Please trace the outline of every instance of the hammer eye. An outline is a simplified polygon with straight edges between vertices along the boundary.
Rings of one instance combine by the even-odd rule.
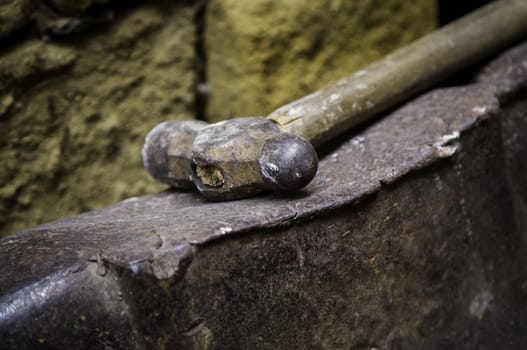
[[[215,187],[215,188],[223,186],[224,182],[224,177],[222,171],[217,167],[210,165],[196,165],[195,171],[197,176],[202,183],[207,186],[211,187]]]

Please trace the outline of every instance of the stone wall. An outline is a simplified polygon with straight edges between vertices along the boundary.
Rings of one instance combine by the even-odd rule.
[[[436,24],[435,0],[420,0],[411,4],[402,0],[379,1],[297,0],[287,2],[276,0],[241,1],[234,0],[125,2],[104,0],[65,1],[0,0],[0,174],[0,235],[103,206],[127,197],[158,191],[163,188],[150,179],[143,170],[140,155],[143,139],[149,129],[162,120],[199,117],[214,120],[236,116],[267,113],[280,105],[330,82],[431,30]]]
[[[425,0],[411,2],[398,0],[345,1],[341,0],[296,0],[284,1],[266,0],[254,1],[220,0],[210,2],[207,18],[206,38],[208,79],[212,92],[207,114],[214,120],[250,115],[263,115],[282,105],[335,81],[360,67],[413,40],[434,28],[436,15],[435,1]]]
[[[18,23],[27,23],[16,32],[11,31],[21,24],[2,22],[0,31],[6,38],[0,56],[0,157],[3,165],[0,169],[0,229],[8,232],[99,207],[127,197],[158,190],[162,187],[151,181],[142,168],[140,153],[144,136],[153,125],[167,118],[192,118],[194,111],[194,42],[196,37],[192,6],[175,3],[152,2],[124,7],[100,8],[77,15],[59,15],[61,8],[34,8],[29,17]],[[64,2],[68,14],[72,5],[84,3]],[[11,6],[25,2],[16,0]]]

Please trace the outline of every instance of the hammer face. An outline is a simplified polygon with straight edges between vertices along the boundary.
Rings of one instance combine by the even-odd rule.
[[[290,191],[299,189],[307,185],[313,178],[316,174],[318,167],[318,156],[313,146],[306,140],[298,136],[288,133],[283,133],[277,137],[271,139],[266,142],[262,150],[259,160],[260,168],[264,178],[266,188],[273,191]]]
[[[191,155],[192,142],[198,130],[206,126],[205,122],[193,120],[187,120],[183,121],[166,121],[159,124],[151,130],[146,137],[144,146],[142,150],[142,155],[145,169],[154,179],[168,185],[179,188],[193,188],[195,187],[192,181],[191,164]]]

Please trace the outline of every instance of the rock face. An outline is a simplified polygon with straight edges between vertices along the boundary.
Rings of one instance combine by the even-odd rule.
[[[49,17],[47,12],[36,12],[41,26],[45,23],[44,32],[21,34],[14,37],[0,55],[0,160],[0,231],[7,232],[94,208],[137,194],[156,191],[162,187],[151,180],[142,168],[141,149],[144,137],[152,127],[164,119],[193,118],[195,76],[193,67],[195,60],[194,48],[195,28],[193,17],[194,10],[191,6],[156,2],[105,13],[97,13],[92,17]],[[64,32],[65,28],[57,27],[60,23],[80,25],[70,34]],[[78,6],[89,6],[87,1],[79,2]],[[65,6],[71,2],[54,1]],[[0,32],[4,33],[8,30],[3,27]]]
[[[26,24],[29,18],[30,0],[2,0],[0,3],[0,39],[8,36],[12,33],[16,31]]]
[[[210,121],[240,116],[263,115],[278,107],[344,76],[400,46],[407,43],[433,29],[436,21],[436,0],[425,0],[409,3],[398,0],[381,1],[301,0],[282,1],[272,0],[242,1],[236,0],[217,0],[209,3],[206,24],[206,43],[208,82],[212,92],[207,114]]]
[[[407,6],[403,0],[335,1],[286,1],[272,0],[244,1],[223,0],[207,1],[176,1],[122,2],[106,0],[62,1],[0,0],[0,162],[0,235],[102,206],[124,198],[156,191],[163,187],[151,180],[142,168],[140,151],[147,132],[162,120],[200,116],[212,120],[240,115],[261,114],[335,79],[432,29],[435,24],[434,0],[423,0]],[[209,109],[204,113],[202,94],[208,91],[212,87]]]

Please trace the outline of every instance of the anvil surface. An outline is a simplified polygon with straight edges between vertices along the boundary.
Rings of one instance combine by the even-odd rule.
[[[308,188],[292,194],[272,194],[244,200],[218,203],[206,202],[198,193],[169,190],[155,195],[129,199],[103,209],[8,236],[0,241],[0,349],[101,349],[105,348],[158,349],[505,349],[527,348],[527,42],[507,51],[473,73],[462,86],[439,88],[415,98],[388,114],[334,142],[323,150],[318,174]]]

